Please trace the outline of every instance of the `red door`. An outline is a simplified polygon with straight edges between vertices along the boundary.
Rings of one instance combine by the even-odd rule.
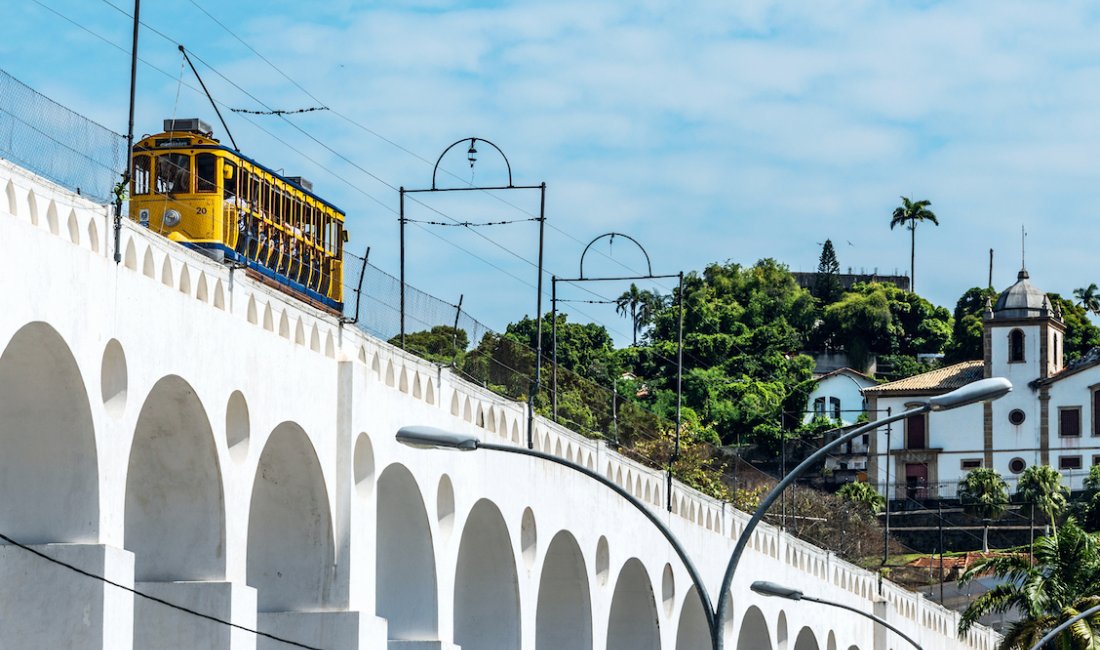
[[[906,485],[907,497],[913,499],[923,499],[927,497],[928,472],[928,466],[924,463],[907,463],[905,467],[906,475]]]

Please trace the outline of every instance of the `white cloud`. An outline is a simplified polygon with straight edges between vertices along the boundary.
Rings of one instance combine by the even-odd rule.
[[[547,268],[572,272],[581,242],[614,228],[635,235],[663,267],[698,269],[706,262],[774,256],[797,268],[813,268],[824,237],[855,243],[839,247],[842,266],[908,269],[908,239],[885,225],[899,194],[931,199],[943,225],[918,232],[918,288],[947,307],[968,287],[983,282],[988,247],[995,247],[1005,270],[1021,220],[1039,235],[1032,239],[1035,283],[1063,293],[1097,279],[1089,254],[1100,157],[1100,42],[1095,37],[1099,11],[1091,3],[981,2],[699,2],[687,7],[673,3],[555,2],[479,5],[450,2],[259,4],[249,1],[218,8],[218,16],[322,101],[433,162],[444,146],[463,136],[476,135],[498,142],[511,159],[519,182],[548,181],[551,222],[572,236],[548,231]],[[126,58],[44,11],[15,11],[10,33],[63,32],[80,50],[44,46],[30,38],[0,46],[8,70],[97,118],[124,125]],[[303,169],[353,215],[357,243],[372,243],[372,258],[396,270],[396,229],[392,213],[374,204],[363,191],[397,209],[396,194],[272,117],[253,120],[357,186],[347,187],[239,117],[230,118],[244,147],[278,167]],[[314,102],[186,4],[148,9],[149,23],[169,33],[183,32],[191,49],[272,106],[294,109]],[[329,113],[290,118],[392,185],[421,186],[430,180],[430,167]],[[481,317],[499,327],[513,317],[516,301],[492,294],[498,281],[509,287],[514,281],[432,238],[424,237],[425,290],[449,296],[482,292],[493,310]],[[143,69],[138,131],[153,129],[173,110],[212,117],[204,99],[185,89],[175,105],[179,60],[173,46],[145,32],[142,54],[167,70],[172,80]],[[126,44],[126,31],[113,10],[68,0],[47,0]],[[525,265],[474,239],[468,246],[517,275]],[[219,99],[249,105],[253,102],[207,74]],[[523,241],[491,233],[533,260]],[[1015,276],[1007,270],[995,277],[1002,286]]]

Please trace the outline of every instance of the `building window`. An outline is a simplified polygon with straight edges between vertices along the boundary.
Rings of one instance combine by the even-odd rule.
[[[924,414],[919,414],[908,417],[905,422],[906,449],[927,449],[927,421]]]
[[[1100,465],[1100,455],[1094,455],[1092,458],[1092,465],[1095,466]]]
[[[1019,474],[1023,472],[1027,467],[1027,463],[1021,458],[1018,457],[1011,459],[1008,466],[1010,471],[1014,474]]]
[[[1065,437],[1076,437],[1081,435],[1080,422],[1080,407],[1059,407],[1059,435]]]
[[[1009,333],[1009,363],[1025,362],[1024,347],[1025,336],[1023,330],[1015,329]]]
[[[831,415],[832,419],[837,420],[841,420],[841,403],[839,398],[834,397],[830,397],[829,399]]]
[[[813,415],[815,418],[825,416],[825,397],[819,397],[814,400],[813,409]]]
[[[1100,436],[1100,389],[1094,389],[1092,393],[1092,434],[1095,436]]]
[[[982,467],[982,459],[962,459],[961,462],[961,470],[970,470]]]
[[[1024,422],[1026,418],[1026,414],[1022,410],[1018,409],[1014,409],[1009,413],[1008,418],[1011,424],[1018,426]]]
[[[1078,470],[1082,468],[1082,456],[1061,456],[1059,459],[1059,469],[1064,470]]]

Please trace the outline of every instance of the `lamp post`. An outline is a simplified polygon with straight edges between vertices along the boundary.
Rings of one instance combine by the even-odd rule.
[[[783,598],[795,601],[806,601],[844,609],[860,615],[872,620],[876,623],[891,630],[914,646],[918,650],[923,650],[918,643],[882,618],[875,615],[847,605],[823,599],[807,596],[803,592],[768,581],[757,581],[751,584],[750,589],[756,593],[766,596]]]
[[[989,378],[977,381],[944,395],[928,398],[915,403],[907,410],[882,420],[868,423],[828,443],[797,466],[765,497],[739,537],[726,569],[720,589],[717,607],[712,608],[709,592],[683,546],[669,529],[648,507],[612,481],[589,469],[557,456],[526,448],[482,442],[473,436],[445,431],[434,427],[410,426],[401,428],[396,435],[398,442],[416,448],[454,449],[464,451],[483,449],[530,456],[550,461],[586,475],[611,489],[624,498],[647,517],[659,530],[673,548],[685,566],[701,599],[711,635],[713,650],[724,649],[724,626],[722,622],[727,617],[729,605],[729,589],[738,564],[753,531],[782,492],[802,474],[836,448],[861,435],[886,424],[920,413],[947,410],[979,402],[998,399],[1012,390],[1011,382],[1003,378]]]
[[[1078,621],[1100,613],[1100,604],[1080,613],[1059,625],[1051,630],[1045,635],[1034,645],[1028,650],[1038,650],[1061,633]]]
[[[523,447],[482,442],[475,437],[426,426],[408,426],[400,429],[396,435],[397,441],[411,447],[425,449],[450,449],[462,451],[471,451],[482,449],[529,456],[553,462],[588,476],[617,493],[638,510],[661,532],[683,563],[691,578],[703,603],[703,608],[709,629],[713,630],[717,623],[713,620],[714,610],[711,600],[699,573],[683,546],[667,526],[652,510],[623,488],[602,475],[583,466],[554,455]]]

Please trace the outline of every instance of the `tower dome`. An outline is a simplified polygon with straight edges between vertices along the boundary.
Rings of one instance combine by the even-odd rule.
[[[1012,285],[1000,294],[993,309],[993,318],[1000,319],[1041,318],[1049,317],[1052,312],[1050,302],[1045,293],[1030,283],[1027,269],[1021,269],[1016,283]]]

